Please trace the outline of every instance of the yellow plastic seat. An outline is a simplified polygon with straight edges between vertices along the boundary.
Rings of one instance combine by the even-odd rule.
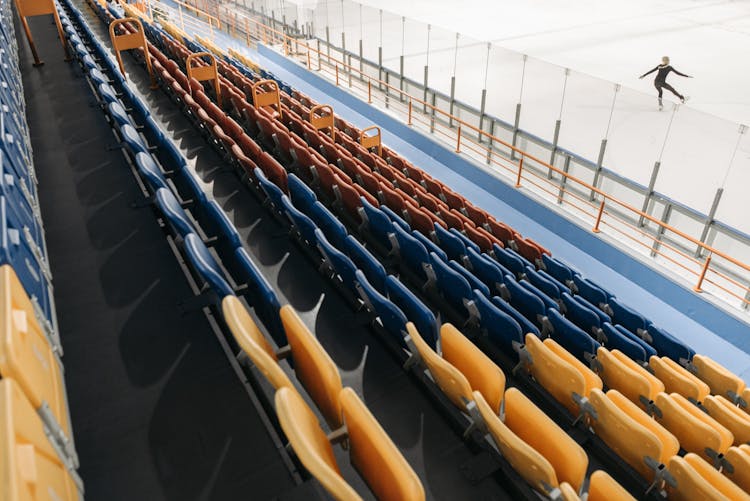
[[[426,497],[421,483],[412,469],[366,407],[349,387],[341,390],[340,399],[347,430],[351,462],[380,501],[422,501]],[[313,413],[298,394],[286,386],[276,392],[275,405],[280,424],[298,458],[307,469],[335,499],[342,501],[353,501],[363,499],[342,477],[331,445]]]
[[[527,333],[525,339],[525,348],[530,356],[531,362],[527,368],[529,372],[540,385],[561,404],[567,408],[569,412],[575,416],[579,415],[579,408],[573,397],[574,393],[584,397],[588,396],[586,389],[586,381],[580,371],[566,360],[559,356],[546,345],[535,334]]]
[[[506,379],[502,370],[473,343],[469,340],[457,329],[451,323],[444,323],[440,330],[442,353],[444,359],[462,373],[468,381],[473,391],[479,391],[497,414],[499,414],[505,388]]]
[[[290,347],[294,364],[295,375],[320,410],[331,428],[339,428],[342,424],[342,413],[339,397],[342,387],[341,378],[336,365],[322,346],[301,320],[294,309],[289,305],[284,305],[280,311],[281,319]]]
[[[733,444],[733,437],[731,432],[679,394],[668,395],[662,392],[657,395],[655,403],[661,412],[661,417],[657,416],[656,419],[668,430],[677,437],[682,448],[689,452],[697,453],[708,460],[712,460],[706,453],[707,448],[719,453],[724,453]]]
[[[491,408],[479,392],[474,392],[474,400],[490,435],[503,456],[517,473],[536,490],[546,494],[549,489],[560,487],[557,476],[553,466],[547,459],[515,434],[509,427],[505,425],[499,417]]]
[[[744,452],[748,454],[750,454],[750,445],[746,444],[743,444],[737,447]]]
[[[667,357],[663,357],[651,356],[649,364],[657,378],[663,382],[666,393],[678,393],[689,399],[693,399],[697,402],[702,402],[706,396],[710,394],[710,389],[708,385],[676,362]]]
[[[64,434],[70,438],[69,416],[61,368],[45,334],[35,317],[34,308],[11,265],[2,265],[0,269],[0,377],[14,379],[35,409],[39,409],[45,402],[49,407],[51,412]]]
[[[547,459],[553,467],[559,480],[571,484],[578,492],[584,480],[589,461],[586,452],[564,431],[529,399],[515,388],[509,388],[505,393],[505,425],[513,431],[517,436]]]
[[[744,401],[746,405],[743,409],[746,413],[750,414],[750,387],[746,387],[742,392],[741,396]]]
[[[351,388],[344,388],[340,395],[340,399],[349,440],[350,460],[378,499],[384,501],[420,501],[425,499],[424,489],[417,475],[367,408]]]
[[[407,332],[414,344],[423,362],[429,371],[438,386],[453,404],[464,412],[468,412],[466,405],[473,400],[472,388],[467,378],[455,367],[435,352],[423,339],[412,322],[406,324]]]
[[[671,456],[677,454],[680,448],[680,444],[677,438],[670,432],[623,395],[615,390],[609,390],[606,394],[609,399],[623,412],[629,417],[656,435],[662,445],[661,457],[657,458],[659,462],[666,464]]]
[[[21,501],[41,499],[55,499],[63,501],[79,500],[77,488],[64,463],[57,454],[45,434],[44,427],[41,420],[17,383],[12,378],[0,379],[0,498],[4,501]]]
[[[750,492],[750,450],[746,451],[738,447],[730,447],[725,456],[725,460],[732,465],[733,472],[729,473],[728,468],[724,468],[723,473],[729,479],[738,486],[747,492]],[[749,450],[750,446],[746,446]]]
[[[543,342],[544,345],[561,358],[578,370],[581,375],[583,376],[585,384],[585,394],[586,398],[593,388],[603,389],[603,384],[601,378],[592,370],[569,352],[561,345],[551,338],[546,338]]]
[[[709,385],[712,394],[726,397],[733,401],[734,397],[731,395],[740,396],[745,388],[745,382],[733,373],[708,357],[701,355],[694,355],[692,363],[696,370],[698,377]]]
[[[664,384],[634,361],[629,358],[618,350],[610,351],[601,346],[597,351],[597,358],[603,367],[600,376],[608,388],[617,390],[639,406],[645,408],[640,397],[645,397],[648,401],[653,400],[658,393],[664,391]]]
[[[233,336],[240,347],[276,390],[282,387],[294,388],[293,384],[279,365],[277,356],[267,339],[259,329],[247,310],[237,296],[229,295],[222,300],[222,308],[223,316]]]
[[[607,473],[602,470],[597,470],[591,474],[587,501],[635,501],[635,498]]]
[[[601,390],[593,389],[590,394],[589,401],[596,413],[597,417],[591,421],[591,426],[597,435],[617,454],[627,463],[645,478],[652,480],[654,473],[644,460],[646,456],[658,461],[663,457],[664,445],[656,434],[626,414],[604,394]]]
[[[578,495],[576,491],[571,485],[566,482],[562,482],[559,487],[560,489],[560,493],[562,501],[580,501],[580,497]]]
[[[704,400],[703,404],[709,415],[726,428],[733,434],[734,438],[733,444],[738,445],[750,442],[750,416],[722,396],[709,396]]]
[[[742,491],[739,487],[724,476],[710,464],[705,461],[696,454],[689,453],[684,456],[684,460],[702,477],[716,490],[724,497],[731,500],[743,501],[750,500],[750,494]]]

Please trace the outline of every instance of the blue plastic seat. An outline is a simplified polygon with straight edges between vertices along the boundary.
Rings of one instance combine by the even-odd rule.
[[[219,297],[219,301],[228,295],[232,295],[233,291],[227,282],[218,264],[205,245],[196,234],[192,233],[186,236],[185,241],[185,249],[187,257],[193,268]]]
[[[389,217],[378,208],[369,203],[365,197],[359,197],[362,204],[362,212],[361,214],[363,221],[366,221],[363,226],[370,233],[374,240],[383,243],[386,247],[390,249],[390,241],[389,234],[393,233],[393,224]]]
[[[98,92],[100,97],[107,103],[112,102],[119,102],[120,100],[116,92],[113,87],[106,83],[102,83],[97,86]],[[90,57],[87,56],[83,58],[85,60]]]
[[[230,252],[226,255],[230,255],[236,248],[242,247],[241,239],[234,225],[230,220],[223,209],[215,200],[211,200],[197,208],[199,221],[207,236],[217,238],[217,244],[221,249]]]
[[[372,312],[380,321],[385,330],[394,337],[402,341],[405,335],[407,319],[403,312],[392,302],[369,283],[364,274],[361,270],[357,270],[355,274],[356,286],[360,296],[365,303]]]
[[[120,131],[122,139],[126,147],[130,150],[133,155],[137,155],[139,153],[144,153],[150,157],[149,149],[137,131],[132,125],[127,124],[120,127]]]
[[[600,323],[604,323],[607,322],[612,323],[612,319],[610,315],[605,312],[582,296],[578,295],[574,295],[573,298],[580,304],[586,307],[596,315],[599,317]]]
[[[389,275],[386,280],[386,288],[389,299],[401,309],[409,320],[414,323],[418,331],[426,342],[435,350],[439,353],[439,327],[436,317],[428,307],[407,287],[393,275]]]
[[[540,268],[535,272],[544,279],[553,284],[557,287],[561,294],[564,292],[572,294],[571,288],[566,284],[560,281],[556,278],[551,275],[544,270]]]
[[[401,226],[394,224],[392,227],[392,231],[398,246],[398,254],[401,264],[412,271],[421,279],[427,283],[431,284],[434,279],[434,274],[431,263],[430,255],[425,247],[408,230],[404,230]]]
[[[540,299],[544,304],[546,308],[551,309],[560,309],[559,304],[553,299],[546,294],[535,286],[529,281],[525,278],[517,283]]]
[[[385,205],[380,205],[380,209],[394,224],[398,225],[403,229],[407,231],[411,231],[410,225],[403,219],[403,217],[397,214],[391,209]]]
[[[495,258],[503,267],[511,271],[515,279],[516,278],[521,277],[525,272],[525,263],[521,257],[509,250],[501,247],[495,243],[493,247]]]
[[[499,308],[483,294],[476,290],[474,292],[474,300],[480,316],[479,325],[483,335],[487,337],[489,341],[501,349],[506,355],[513,355],[514,352],[513,347],[513,341],[523,344],[524,340],[522,329],[518,322]]]
[[[506,275],[504,283],[509,294],[509,300],[510,304],[529,320],[544,331],[548,329],[547,318],[547,310],[544,303],[538,296],[521,285],[512,277],[508,275]]]
[[[424,245],[428,252],[432,252],[436,253],[439,257],[447,262],[448,258],[444,251],[431,240],[426,236],[417,230],[413,230],[411,233],[418,241]]]
[[[281,198],[285,194],[277,185],[270,181],[259,167],[256,167],[253,172],[259,183],[261,188],[266,195],[273,206],[280,210],[282,206]]]
[[[161,148],[165,140],[165,135],[161,128],[154,119],[153,116],[149,115],[143,121],[143,131],[150,145],[155,148],[158,148],[157,154],[161,154]]]
[[[682,342],[665,330],[652,324],[648,325],[648,333],[652,339],[651,344],[657,351],[660,356],[666,356],[679,363],[690,362],[695,354],[694,350]]]
[[[616,298],[610,298],[608,303],[612,311],[612,317],[614,321],[639,337],[646,333],[649,322],[640,314]]]
[[[340,278],[342,282],[354,295],[358,295],[355,285],[357,267],[351,259],[328,241],[323,233],[320,229],[316,229],[315,232],[316,243],[320,251],[332,269]]]
[[[109,83],[109,78],[100,70],[95,68],[90,71],[89,75],[94,82],[98,85],[100,84]]]
[[[552,326],[552,332],[551,337],[554,339],[568,351],[582,361],[587,361],[587,355],[595,356],[600,345],[597,341],[560,314],[557,310],[550,310],[548,314],[549,320]]]
[[[239,271],[240,277],[247,285],[246,298],[265,327],[278,346],[284,346],[288,344],[284,328],[280,316],[281,305],[275,292],[269,283],[252,261],[244,248],[237,248],[234,254]]]
[[[542,253],[542,262],[547,273],[570,288],[574,285],[573,278],[576,273],[574,270],[564,263],[551,256]]]
[[[493,304],[516,321],[520,326],[524,334],[531,333],[540,336],[541,334],[539,328],[509,303],[500,297],[496,296],[492,298]]]
[[[449,232],[461,240],[467,249],[471,248],[478,252],[481,252],[481,248],[460,231],[455,228],[449,228]]]
[[[326,238],[337,248],[342,248],[347,235],[347,231],[345,227],[320,201],[314,203],[312,209],[307,215],[314,221],[320,230],[324,233]]]
[[[602,326],[604,336],[606,337],[605,347],[608,349],[617,349],[633,360],[642,365],[648,360],[648,356],[643,347],[614,326],[609,323],[604,323]]]
[[[438,244],[448,257],[448,258],[462,262],[467,253],[465,243],[458,237],[435,222],[435,235]]]
[[[525,269],[526,279],[533,285],[551,299],[560,300],[562,291],[558,288],[556,283],[547,279],[540,273],[532,267],[528,266]]]
[[[473,290],[478,290],[487,297],[491,296],[490,288],[480,280],[472,273],[463,266],[455,261],[450,259],[449,264],[453,269],[459,273],[468,281]]]
[[[173,229],[175,233],[184,239],[189,233],[196,233],[188,216],[172,192],[166,188],[160,188],[156,191],[155,202],[159,208],[165,219],[167,224]]]
[[[591,303],[608,313],[609,308],[608,303],[610,296],[606,291],[591,281],[579,275],[574,275],[573,280],[577,288],[579,294]]]
[[[498,294],[501,292],[505,274],[511,274],[511,272],[505,269],[497,262],[476,251],[472,248],[467,248],[467,254],[468,260],[474,275],[490,288],[492,295]]]
[[[435,272],[438,289],[449,304],[461,314],[469,316],[467,321],[478,320],[478,313],[473,302],[473,291],[469,283],[463,276],[448,264],[441,260],[436,254],[432,253],[430,256],[433,270]]]
[[[81,63],[83,64],[87,71],[94,69],[98,69],[98,65],[90,54],[81,57]],[[101,85],[99,92],[102,97],[106,97],[102,93]],[[109,89],[104,91],[108,94],[110,94]],[[111,94],[114,94],[114,91],[112,90]]]
[[[371,252],[367,249],[352,235],[348,235],[345,240],[345,244],[344,251],[359,269],[363,272],[369,283],[382,293],[385,293],[385,289],[386,271],[382,264],[375,258]]]
[[[300,178],[293,174],[288,174],[287,181],[290,197],[295,206],[299,208],[303,212],[307,212],[317,200],[317,196],[315,194]]]
[[[142,152],[138,152],[135,157],[135,163],[139,174],[146,182],[149,187],[151,192],[154,193],[161,188],[170,188],[165,177],[150,155]]]
[[[0,149],[0,195],[5,196],[13,208],[24,225],[28,226],[37,243],[41,243],[42,235],[40,224],[36,218],[35,212],[33,208],[36,201],[36,197],[29,189],[33,189],[33,184],[29,184],[28,180],[23,182],[26,187],[26,192],[22,188],[22,182],[11,162],[7,161],[5,154]]]
[[[125,125],[134,125],[130,117],[122,105],[120,101],[116,101],[108,103],[107,107],[108,113],[118,127]]]
[[[566,311],[565,316],[584,331],[590,334],[596,339],[602,342],[601,319],[591,307],[579,302],[577,296],[572,296],[565,291],[561,296],[562,301]]]
[[[315,245],[315,231],[317,227],[313,221],[294,206],[286,195],[282,195],[281,200],[281,209],[287,216],[292,224],[297,230],[302,239],[311,245]]]

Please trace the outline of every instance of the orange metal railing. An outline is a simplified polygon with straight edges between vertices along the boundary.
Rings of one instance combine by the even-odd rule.
[[[725,269],[732,265],[738,269],[734,275],[750,274],[750,265],[705,243],[635,207],[498,137],[491,134],[428,102],[346,63],[344,55],[339,60],[330,54],[330,47],[325,51],[315,48],[307,41],[294,38],[258,20],[235,11],[226,10],[225,24],[227,32],[249,44],[251,38],[268,45],[280,45],[285,56],[295,58],[310,70],[326,75],[340,87],[343,76],[348,78],[348,87],[366,97],[368,103],[381,103],[392,111],[403,115],[406,123],[411,126],[425,128],[445,141],[455,145],[455,151],[475,158],[502,169],[515,180],[516,188],[524,187],[553,197],[560,206],[564,204],[585,220],[593,221],[592,232],[599,233],[606,227],[607,233],[633,242],[643,250],[671,265],[695,276],[693,291],[702,292],[707,284],[740,301],[745,307],[750,306],[750,287],[744,285],[717,266],[715,261],[719,260]],[[703,260],[663,240],[666,234],[702,250]],[[579,196],[570,186],[592,194],[590,198]],[[219,10],[218,19],[204,12],[199,14],[215,19],[218,27],[223,14]],[[642,228],[648,224],[654,225],[655,231],[649,232]],[[555,183],[553,173],[565,182]],[[499,153],[500,147],[508,152],[506,157]],[[313,60],[317,60],[317,67],[313,67]],[[634,225],[635,220],[643,222]]]

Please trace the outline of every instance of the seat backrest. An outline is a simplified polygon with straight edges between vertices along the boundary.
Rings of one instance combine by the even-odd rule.
[[[566,292],[562,292],[561,297],[566,313],[566,317],[583,330],[593,336],[596,330],[601,328],[600,317],[593,311],[589,307],[582,304],[577,299]]]
[[[322,203],[318,201],[313,204],[312,210],[307,214],[318,226],[325,236],[332,244],[338,248],[342,248],[347,234],[347,230],[340,220],[329,211]]]
[[[491,293],[490,289],[470,271],[466,267],[459,263],[454,260],[450,260],[448,264],[455,271],[462,275],[469,283],[471,288],[475,290],[479,290],[483,295],[490,297]]]
[[[641,345],[634,341],[626,335],[609,323],[604,323],[602,326],[603,333],[606,338],[605,344],[608,349],[612,350],[616,349],[623,353],[630,358],[640,364],[648,360],[646,352]]]
[[[648,332],[652,339],[652,344],[660,356],[668,357],[678,363],[682,364],[684,359],[686,361],[691,361],[695,353],[692,349],[677,339],[671,334],[665,330],[651,324],[648,327]]]
[[[277,415],[282,428],[292,448],[302,464],[323,486],[337,501],[358,501],[362,499],[343,478],[336,462],[333,450],[331,445],[312,411],[297,393],[286,387],[282,387],[275,393],[275,406]]]
[[[222,302],[222,314],[235,340],[243,351],[268,380],[275,389],[286,387],[295,388],[286,374],[278,364],[278,360],[271,345],[253,320],[246,308],[236,296],[226,296]]]
[[[233,291],[227,282],[216,261],[200,238],[194,232],[185,236],[185,246],[186,254],[193,267],[217,294],[221,300],[228,295],[232,295]]]
[[[560,299],[561,291],[555,283],[547,279],[530,266],[525,266],[525,274],[530,283],[534,285],[538,289],[552,299]]]
[[[519,281],[518,284],[525,289],[541,300],[545,308],[549,309],[553,309],[560,310],[560,305],[552,297],[548,295],[533,284],[528,278],[529,277],[524,277],[524,279]],[[526,268],[528,269],[531,267],[527,266]]]
[[[150,188],[150,192],[154,192],[161,188],[169,188],[165,177],[150,155],[143,152],[138,152],[135,157],[135,163],[140,174],[144,177]]]
[[[646,331],[649,322],[640,314],[617,298],[609,298],[608,303],[612,309],[614,322],[621,325],[634,334],[639,334],[639,331]]]
[[[434,225],[435,231],[435,235],[439,245],[444,251],[450,259],[461,260],[462,256],[466,255],[466,247],[463,241],[459,237],[437,224]]]
[[[488,340],[509,355],[513,355],[513,341],[523,344],[523,334],[520,325],[512,317],[501,310],[486,296],[475,289],[474,292],[474,301],[480,315],[480,326],[483,334],[487,336]]]
[[[578,293],[597,307],[601,308],[608,303],[609,296],[603,289],[589,280],[579,275],[573,275],[573,281],[578,289]]]
[[[509,388],[505,393],[505,424],[519,437],[545,457],[554,467],[558,480],[568,482],[578,491],[583,483],[588,465],[588,456],[581,446],[576,442],[540,409],[516,388]]]
[[[512,305],[500,297],[494,295],[492,301],[499,309],[513,318],[520,326],[523,333],[533,333],[539,336],[540,332],[534,323],[533,323],[522,314]]]
[[[527,367],[534,379],[561,404],[566,407],[573,416],[578,416],[579,408],[573,397],[574,392],[580,396],[587,397],[585,380],[583,375],[572,364],[560,357],[542,342],[540,338],[533,334],[526,334],[525,346],[533,362]]]
[[[379,501],[420,501],[425,499],[425,493],[419,478],[383,429],[354,391],[350,388],[344,388],[340,394],[341,405],[348,434],[350,458],[352,463]]]
[[[281,197],[285,195],[281,188],[269,180],[265,172],[259,167],[254,168],[254,174],[259,183],[262,190],[265,193],[269,200],[275,207],[280,208],[281,204]]]
[[[474,400],[490,435],[503,456],[518,474],[536,490],[546,494],[548,488],[555,488],[559,485],[556,473],[553,467],[547,459],[520,438],[507,426],[503,422],[487,403],[480,392],[474,392]]]
[[[430,254],[432,267],[437,278],[438,287],[445,299],[457,310],[462,314],[466,314],[464,301],[473,299],[473,292],[469,283],[460,273],[456,271],[438,257],[434,252]]]
[[[506,275],[504,283],[510,295],[510,302],[516,309],[537,326],[541,327],[541,317],[547,316],[547,309],[543,301],[534,293],[522,286],[512,277]]]
[[[504,271],[499,263],[477,252],[470,247],[467,251],[467,255],[474,275],[485,283],[490,289],[494,296],[500,293],[502,284],[504,283],[504,277],[505,273],[510,274],[509,270]]]
[[[280,314],[292,354],[294,364],[295,374],[332,428],[339,428],[342,424],[341,406],[338,398],[342,387],[341,378],[336,365],[325,350],[303,322],[291,305],[284,305],[281,309]]]
[[[416,230],[411,231],[411,235],[419,241],[424,246],[428,253],[433,252],[445,261],[449,261],[447,255],[436,243],[420,232]]]
[[[723,397],[718,395],[716,396],[708,396],[703,400],[703,405],[708,414],[719,423],[730,431],[734,437],[733,444],[738,445],[745,443],[750,443],[750,415],[741,410]]]
[[[609,474],[602,470],[597,470],[591,473],[587,501],[636,501],[636,499],[615,480]]]
[[[315,233],[317,227],[313,221],[306,215],[297,209],[285,194],[281,198],[281,209],[287,216],[291,222],[297,229],[301,237],[311,245],[316,242]]]
[[[599,374],[606,386],[619,391],[638,406],[643,407],[640,397],[644,397],[649,401],[654,399],[658,393],[664,390],[663,383],[653,381],[653,376],[641,367],[617,350],[609,350],[601,346],[596,352],[598,361],[603,368]]]
[[[730,447],[725,456],[725,460],[732,465],[732,471],[728,468],[724,468],[723,472],[725,476],[746,492],[750,492],[750,452],[746,452],[742,449],[738,447]]]
[[[482,252],[488,252],[492,250],[493,239],[495,239],[495,237],[488,233],[485,229],[480,226],[475,228],[465,224],[465,230],[469,239],[477,245]]]
[[[677,394],[668,395],[662,392],[656,396],[655,402],[662,415],[655,418],[678,439],[682,448],[687,451],[696,453],[707,459],[711,460],[705,449],[709,448],[718,453],[724,453],[732,445],[733,439],[732,433],[683,397]]]
[[[412,322],[407,322],[407,331],[411,339],[414,343],[424,364],[425,364],[436,383],[451,402],[458,408],[466,413],[466,403],[473,400],[472,388],[467,378],[455,367],[429,347],[421,336]]]
[[[430,264],[429,253],[422,243],[413,236],[410,231],[404,229],[396,223],[392,227],[392,232],[395,236],[399,249],[398,254],[402,262],[421,278],[426,279],[424,268],[425,264]]]
[[[371,233],[375,240],[385,243],[390,248],[388,234],[393,232],[393,224],[387,215],[382,212],[379,208],[372,205],[365,199],[362,199],[362,207],[367,220],[367,230]]]
[[[605,394],[618,408],[632,419],[652,432],[662,442],[662,450],[661,457],[657,458],[661,463],[666,463],[671,456],[679,452],[680,446],[678,439],[670,432],[621,393],[616,390],[610,390]]]
[[[525,267],[527,263],[516,254],[509,249],[502,248],[497,245],[493,245],[493,252],[496,260],[504,267],[512,272],[515,278],[520,277],[525,271]]]
[[[644,458],[649,457],[657,461],[662,457],[663,445],[657,436],[641,424],[631,418],[609,399],[601,390],[593,389],[590,394],[589,400],[596,413],[596,419],[592,420],[591,425],[597,435],[619,456],[645,478],[651,480],[654,476],[654,472],[646,463]]]
[[[710,392],[709,386],[676,362],[668,357],[663,357],[651,356],[649,360],[649,365],[653,371],[654,375],[663,382],[667,393],[676,393],[680,394],[686,398],[691,399],[697,402],[702,402]]]
[[[682,499],[689,496],[693,499],[720,499],[741,500],[746,501],[750,500],[750,496],[709,464],[696,454],[689,453],[684,456],[683,461],[706,482],[711,486],[711,492],[705,497],[701,496],[703,489],[695,489],[695,492],[686,491],[681,493],[681,496],[674,496],[678,499]],[[691,486],[689,481],[687,487]],[[678,489],[681,490],[678,482]],[[670,473],[671,471],[671,461],[670,463]]]
[[[745,387],[745,382],[736,375],[707,356],[695,354],[692,361],[697,371],[697,376],[709,385],[712,394],[728,397],[730,392],[740,396]]]
[[[315,194],[300,178],[293,174],[289,174],[288,179],[288,187],[291,199],[294,204],[302,209],[311,207],[317,200],[317,196]]]
[[[358,291],[362,298],[373,310],[373,314],[379,318],[386,331],[397,339],[401,340],[405,334],[405,326],[408,320],[402,311],[391,301],[372,286],[361,270],[356,270],[355,277]]]
[[[601,378],[592,370],[569,352],[552,338],[547,338],[542,342],[558,356],[576,368],[580,374],[584,377],[586,397],[589,393],[593,388],[602,389],[603,385]]]
[[[500,368],[472,342],[450,323],[444,323],[440,330],[443,358],[464,375],[471,386],[472,390],[481,392],[485,399],[494,411],[499,414],[505,388],[506,379],[504,374]]]
[[[376,289],[383,293],[385,292],[385,285],[386,271],[382,264],[375,258],[371,252],[367,249],[352,235],[348,235],[345,240],[346,246],[344,250],[358,268],[361,269],[368,280]]]
[[[415,325],[417,330],[428,345],[434,350],[439,353],[441,352],[439,340],[439,328],[435,316],[429,308],[407,287],[393,275],[389,275],[386,280],[386,290],[390,300],[400,308],[409,320]]]
[[[587,354],[594,355],[601,345],[588,334],[560,314],[559,310],[550,309],[547,313],[553,329],[551,337],[572,354],[581,360],[585,360]]]

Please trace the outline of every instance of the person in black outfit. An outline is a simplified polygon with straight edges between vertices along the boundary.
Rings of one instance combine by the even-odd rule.
[[[665,56],[662,59],[662,63],[639,77],[641,79],[654,72],[658,72],[653,83],[658,92],[658,102],[660,111],[663,107],[662,102],[663,89],[668,90],[678,97],[683,104],[686,100],[686,97],[678,92],[670,85],[666,83],[666,79],[669,73],[673,72],[681,76],[688,78],[693,78],[690,76],[682,73],[678,71],[671,66],[669,57]]]

